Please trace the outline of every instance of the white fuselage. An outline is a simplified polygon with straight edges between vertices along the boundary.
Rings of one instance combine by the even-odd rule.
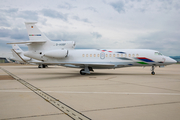
[[[71,49],[73,50],[68,50],[68,54],[67,56],[63,58],[59,58],[53,57],[53,52],[51,57],[47,57],[43,54],[39,55],[41,59],[42,57],[43,63],[56,64],[68,64],[77,65],[83,68],[84,67],[83,64],[86,64],[91,67],[100,69],[101,68],[116,68],[120,67],[137,66],[162,66],[170,64],[177,62],[176,61],[170,58],[159,53],[158,51],[146,49],[109,49],[105,50],[91,49]],[[104,67],[103,65],[104,63]]]

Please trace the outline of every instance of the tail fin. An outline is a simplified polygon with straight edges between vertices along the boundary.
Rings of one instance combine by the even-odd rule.
[[[17,53],[19,54],[25,52],[16,44],[12,44],[12,47],[16,52]]]
[[[50,41],[37,27],[35,24],[38,22],[25,22],[26,27],[28,34],[30,40],[43,40]]]
[[[11,59],[21,62],[26,63],[26,62],[22,57],[21,55],[17,53],[14,49],[10,50],[12,51],[13,58]]]

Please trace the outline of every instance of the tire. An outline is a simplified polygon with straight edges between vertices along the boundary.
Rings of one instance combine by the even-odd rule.
[[[41,65],[38,65],[38,68],[41,68]]]
[[[85,75],[86,73],[81,72],[85,70],[83,69],[81,69],[80,72],[81,75]]]
[[[155,75],[155,72],[151,72],[151,75]]]

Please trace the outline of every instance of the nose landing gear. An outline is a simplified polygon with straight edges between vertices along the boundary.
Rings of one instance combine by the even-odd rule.
[[[151,72],[152,70],[151,75],[155,75],[154,69],[156,68],[153,66],[152,67]]]

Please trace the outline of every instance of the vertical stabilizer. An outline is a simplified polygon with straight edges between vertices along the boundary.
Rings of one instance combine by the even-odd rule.
[[[25,22],[26,27],[28,34],[30,40],[43,40],[50,41],[37,27],[35,24],[38,22]]]
[[[23,51],[17,44],[12,44],[12,48],[19,54],[24,52]]]

